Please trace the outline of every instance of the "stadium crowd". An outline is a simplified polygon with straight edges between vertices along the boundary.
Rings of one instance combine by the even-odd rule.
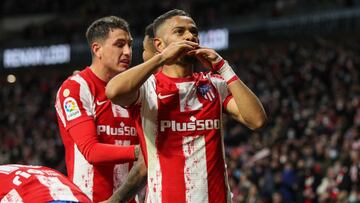
[[[250,48],[228,52],[223,54],[236,68],[237,74],[259,97],[265,106],[269,120],[266,128],[254,133],[227,118],[225,125],[225,139],[228,175],[235,202],[360,202],[360,87],[359,80],[360,50],[359,41],[353,40],[349,43],[345,41],[319,39],[308,42],[289,42],[269,43]],[[0,99],[0,107],[2,111],[0,115],[0,164],[14,163],[23,164],[44,165],[65,172],[63,160],[64,152],[57,126],[54,105],[56,90],[67,75],[57,70],[43,78],[36,73],[21,74],[16,83],[11,84],[1,80]]]
[[[1,98],[0,107],[2,111],[0,114],[0,164],[16,163],[21,164],[44,165],[65,172],[65,163],[63,162],[64,154],[63,146],[57,125],[57,121],[54,106],[56,90],[63,79],[59,73],[49,74],[45,77],[40,77],[35,73],[18,75],[17,83],[8,83],[4,80],[0,82],[1,86],[0,91]]]
[[[247,50],[230,53],[233,62],[238,69],[238,75],[253,89],[263,102],[269,116],[269,122],[267,127],[258,133],[250,134],[240,126],[234,126],[230,120],[227,124],[227,134],[224,140],[227,144],[228,170],[231,180],[231,186],[236,202],[360,202],[359,140],[360,120],[359,52],[358,40],[351,43],[317,40],[312,43],[294,42],[281,45],[267,45],[254,50]]]
[[[301,13],[313,12],[319,10],[330,10],[360,6],[360,0],[334,0],[320,1],[276,0],[265,1],[255,0],[213,0],[209,1],[199,0],[191,1],[187,0],[179,1],[170,1],[166,0],[156,1],[152,0],[135,3],[131,0],[123,1],[106,0],[102,1],[58,0],[51,1],[35,0],[30,4],[25,0],[4,0],[0,2],[0,16],[6,19],[23,19],[24,27],[16,32],[12,31],[8,33],[4,30],[0,40],[4,44],[14,43],[14,36],[16,36],[16,41],[22,40],[26,42],[34,40],[42,40],[68,42],[83,42],[84,39],[83,34],[86,29],[86,25],[90,24],[94,19],[108,15],[119,15],[125,18],[130,23],[133,36],[138,36],[143,34],[143,29],[156,17],[164,12],[173,8],[177,8],[189,11],[196,20],[197,24],[200,29],[205,29],[235,21],[243,22],[265,18],[275,18],[295,15]],[[26,23],[32,15],[45,18],[43,20],[30,23]],[[9,26],[11,27],[14,21],[10,20]]]

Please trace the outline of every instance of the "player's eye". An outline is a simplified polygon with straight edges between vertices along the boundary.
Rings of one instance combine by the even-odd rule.
[[[119,42],[120,43],[116,43],[115,46],[118,46],[116,47],[120,48],[124,47],[125,43]]]
[[[175,29],[174,32],[176,34],[182,34],[184,31],[184,29]]]
[[[196,29],[191,29],[190,31],[193,35],[198,36],[198,30]]]

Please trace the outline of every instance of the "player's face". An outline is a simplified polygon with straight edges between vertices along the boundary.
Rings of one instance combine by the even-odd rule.
[[[129,68],[131,62],[132,54],[132,39],[131,35],[127,32],[121,29],[114,29],[109,31],[108,38],[102,43],[101,52],[101,60],[104,66],[108,68],[110,72],[119,73],[124,71]]]
[[[185,16],[175,16],[165,21],[163,28],[164,29],[159,32],[162,32],[161,37],[165,43],[165,47],[170,44],[170,43],[179,41],[186,40],[194,42],[199,43],[198,33],[198,29],[195,23],[192,18]],[[186,56],[180,61],[191,63],[196,61],[196,58],[193,56]]]
[[[147,35],[144,37],[143,46],[143,52],[142,57],[143,55],[143,60],[146,61],[153,57],[155,54],[155,50],[152,39]]]
[[[193,41],[194,42],[199,43],[198,32],[198,31],[197,27],[195,23],[190,17],[184,16],[175,16],[171,18],[167,20],[166,20],[163,26],[164,35],[162,37],[166,43],[167,44],[178,41],[185,40]]]

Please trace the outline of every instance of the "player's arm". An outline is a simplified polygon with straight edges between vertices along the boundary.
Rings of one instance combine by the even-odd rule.
[[[95,124],[93,119],[89,119],[75,125],[68,130],[70,135],[80,151],[88,162],[92,164],[111,163],[115,164],[128,162],[136,160],[139,153],[139,146],[133,146],[135,145],[127,146],[122,146],[110,144],[100,143],[97,134]]]
[[[60,128],[61,134],[64,136],[70,136],[73,141],[77,146],[78,149],[89,163],[95,164],[106,163],[110,163],[114,164],[127,162],[136,160],[136,146],[117,146],[119,145],[101,143],[97,134],[97,130],[94,117],[89,111],[92,107],[93,101],[87,97],[88,98],[81,98],[80,85],[75,79],[79,77],[75,75],[72,79],[65,81],[58,91],[56,98],[55,107]],[[83,89],[84,93],[85,92],[90,90]],[[69,143],[64,143],[65,145],[69,145]]]
[[[146,184],[147,176],[147,169],[144,160],[142,156],[139,156],[139,159],[132,168],[129,173],[125,181],[113,194],[107,201],[101,202],[104,203],[124,203],[128,200],[134,197],[138,191],[139,192]]]
[[[231,115],[237,120],[242,123],[249,128],[253,130],[263,127],[266,121],[266,114],[261,103],[255,94],[238,78],[227,85],[229,89],[233,96],[229,101],[226,106],[226,111]]]
[[[109,99],[114,103],[118,104],[122,106],[128,106],[135,102],[138,96],[138,91],[140,87],[151,75],[154,71],[160,67],[165,64],[170,64],[174,63],[177,59],[185,54],[189,51],[194,49],[198,47],[198,44],[193,42],[187,41],[183,41],[177,42],[171,44],[160,53],[156,55],[147,61],[141,64],[119,74],[110,80],[106,87],[106,94]]]
[[[207,66],[212,68],[212,70],[218,72],[225,80],[227,82],[229,91],[232,93],[233,97],[228,102],[225,108],[227,112],[233,116],[237,120],[242,123],[246,126],[251,129],[257,129],[263,127],[266,121],[266,114],[262,105],[260,101],[257,97],[236,75],[232,69],[226,61],[212,49],[203,48],[189,52],[195,55],[203,65]]]

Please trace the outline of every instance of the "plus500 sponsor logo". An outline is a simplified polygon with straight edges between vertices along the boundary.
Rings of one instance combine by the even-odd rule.
[[[171,129],[170,130],[175,132],[190,131],[209,130],[216,129],[220,129],[220,120],[218,119],[207,119],[205,120],[196,120],[189,122],[177,122],[174,120],[161,120],[160,123],[160,131],[163,132],[167,129]]]
[[[98,125],[97,128],[97,132],[98,134],[102,133],[106,133],[108,135],[112,135],[123,136],[121,135],[128,136],[136,136],[136,131],[135,127],[126,126],[118,127],[112,127],[108,125]]]

